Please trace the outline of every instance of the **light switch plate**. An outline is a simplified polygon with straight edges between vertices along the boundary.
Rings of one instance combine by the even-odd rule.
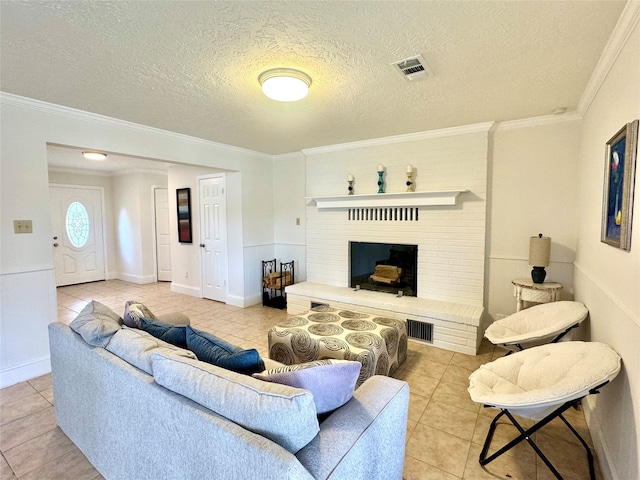
[[[32,221],[30,220],[15,220],[13,221],[14,227],[14,233],[18,234],[27,233],[32,233]]]

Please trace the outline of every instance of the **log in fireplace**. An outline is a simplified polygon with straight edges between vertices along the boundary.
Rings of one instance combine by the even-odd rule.
[[[349,245],[350,257],[350,287],[409,296],[417,296],[417,263],[418,245],[413,245],[350,241]]]

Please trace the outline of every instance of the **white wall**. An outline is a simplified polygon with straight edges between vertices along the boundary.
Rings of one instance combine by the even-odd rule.
[[[117,274],[120,279],[136,283],[145,283],[142,273],[143,269],[141,250],[142,246],[141,227],[142,216],[137,179],[132,175],[122,175],[114,182],[113,187],[114,200],[112,205],[116,224],[116,242],[118,255],[117,260]]]
[[[573,262],[575,258],[577,213],[578,208],[576,196],[578,179],[575,173],[577,169],[580,128],[579,116],[568,116],[568,121],[561,117],[542,117],[526,122],[510,122],[498,124],[493,135],[491,159],[489,169],[489,200],[487,262],[488,266],[486,296],[487,318],[489,322],[495,320],[497,314],[514,314],[516,307],[511,280],[518,278],[530,278],[531,268],[528,264],[529,237],[541,233],[552,238],[551,263],[547,270],[546,280],[563,284],[562,299],[573,299]]]
[[[600,242],[601,219],[605,154],[605,144],[624,124],[640,117],[640,27],[637,22],[640,12],[636,3],[636,22],[631,34],[585,114],[582,122],[578,169],[578,223],[575,268],[575,297],[589,308],[590,340],[603,342],[614,348],[623,359],[623,369],[616,379],[598,395],[587,397],[585,412],[605,479],[640,479],[640,208],[640,171],[636,169],[634,226],[630,251],[624,251]]]
[[[460,195],[455,206],[420,207],[418,222],[349,221],[346,210],[319,211],[311,199],[307,207],[307,280],[337,286],[349,286],[349,241],[369,241],[387,243],[405,243],[418,245],[418,297],[474,305],[483,305],[484,283],[485,231],[488,140],[490,124],[484,124],[393,138],[386,141],[363,142],[307,151],[306,186],[307,197],[341,195],[347,195],[347,175],[352,174],[355,178],[355,194],[377,194],[378,188],[377,165],[385,165],[385,194],[406,192],[406,165],[411,164],[414,168],[414,183],[417,191],[447,190],[470,190]]]
[[[56,319],[56,300],[51,249],[51,227],[48,192],[47,143],[94,149],[183,164],[193,164],[239,172],[236,191],[241,191],[242,197],[234,207],[235,221],[241,225],[242,239],[238,246],[239,256],[247,256],[246,243],[267,245],[273,242],[272,183],[272,167],[271,156],[120,121],[75,110],[26,99],[2,93],[0,97],[0,197],[0,281],[2,286],[0,328],[0,387],[49,372],[47,324]],[[13,219],[28,219],[33,221],[33,234],[13,234]],[[238,301],[245,303],[245,284],[248,280],[243,272],[235,288],[242,296]],[[258,273],[251,281],[256,292],[261,287]],[[246,258],[239,258],[236,263],[243,266]],[[19,352],[11,346],[20,346]],[[146,272],[142,266],[141,276]],[[30,300],[24,301],[25,294]]]
[[[145,172],[125,172],[115,176],[112,181],[113,198],[112,203],[113,214],[115,223],[115,236],[117,255],[117,270],[116,277],[122,280],[141,284],[156,281],[154,250],[154,233],[153,229],[154,221],[154,203],[152,189],[152,185],[167,186],[167,175]]]
[[[306,239],[305,230],[306,226],[305,209],[305,175],[306,167],[304,154],[299,152],[292,154],[274,156],[273,179],[274,223],[274,240],[275,250],[271,258],[275,258],[280,262],[294,261],[295,275],[295,283],[306,281]]]

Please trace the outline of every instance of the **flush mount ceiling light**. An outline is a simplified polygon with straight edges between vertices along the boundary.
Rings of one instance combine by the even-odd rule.
[[[82,154],[86,159],[99,161],[104,160],[108,157],[106,153],[87,151],[83,152],[82,153]]]
[[[258,80],[262,87],[263,93],[268,97],[274,100],[284,102],[292,102],[304,98],[307,94],[312,81],[308,75],[298,70],[285,68],[277,68],[265,71],[259,75]]]

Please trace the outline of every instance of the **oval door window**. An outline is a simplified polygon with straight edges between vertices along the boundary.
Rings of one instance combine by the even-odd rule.
[[[87,242],[89,235],[89,218],[88,213],[84,205],[78,202],[73,202],[68,208],[66,216],[66,228],[67,234],[73,246],[77,248],[83,247]]]

